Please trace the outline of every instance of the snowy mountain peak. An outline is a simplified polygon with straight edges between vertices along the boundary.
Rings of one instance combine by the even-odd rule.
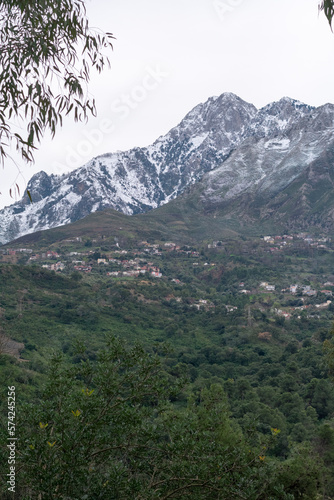
[[[51,194],[55,183],[58,176],[52,175],[49,176],[45,171],[40,171],[33,176],[28,183],[27,189],[30,191],[33,190],[35,195],[34,201],[38,201],[45,198]],[[26,196],[25,196],[22,201],[27,201]],[[58,177],[58,178],[60,182],[60,177]]]
[[[275,115],[280,114],[280,115],[287,114],[291,115],[292,113],[296,116],[302,116],[311,112],[315,108],[306,104],[305,104],[300,101],[288,97],[284,97],[278,101],[273,102],[267,105],[260,109],[260,113],[263,113]]]
[[[218,99],[221,103],[225,102],[229,102],[230,103],[235,102],[242,103],[248,105],[248,103],[235,94],[231,92],[223,92],[218,98]]]
[[[297,108],[300,107],[306,107],[311,108],[313,107],[306,104],[301,101],[291,98],[287,96],[283,96],[278,102],[284,104],[284,103],[289,104]]]

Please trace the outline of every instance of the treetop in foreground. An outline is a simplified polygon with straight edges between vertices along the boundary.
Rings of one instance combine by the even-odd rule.
[[[219,383],[203,389],[198,396],[190,395],[187,405],[173,404],[182,386],[182,377],[176,378],[165,372],[157,356],[150,355],[139,345],[130,348],[117,338],[111,336],[95,361],[83,360],[71,366],[64,365],[60,356],[56,355],[50,364],[48,381],[40,401],[19,406],[17,424],[21,430],[17,450],[17,481],[19,498],[62,499],[105,499],[128,498],[140,500],[173,499],[208,499],[289,500],[295,498],[316,498],[322,461],[312,456],[306,446],[301,445],[285,464],[268,457],[268,451],[280,430],[273,427],[267,439],[259,441],[253,430],[244,436],[239,426],[231,420],[226,394]],[[0,451],[2,458],[8,452],[5,445]],[[6,460],[1,460],[2,468],[6,467]]]

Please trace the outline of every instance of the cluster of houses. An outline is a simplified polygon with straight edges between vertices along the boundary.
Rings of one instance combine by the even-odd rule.
[[[327,300],[326,302],[319,304],[312,305],[310,304],[305,304],[301,306],[292,307],[285,310],[280,309],[275,307],[274,311],[278,316],[282,316],[286,319],[290,319],[292,315],[293,312],[298,311],[306,311],[306,310],[314,308],[314,307],[318,310],[322,310],[327,308],[331,305],[332,301],[331,300]],[[302,316],[296,316],[299,320]]]
[[[294,295],[299,291],[300,291],[302,295],[308,296],[310,297],[315,296],[319,293],[325,294],[332,297],[333,293],[332,290],[326,289],[322,289],[318,291],[313,289],[312,289],[310,285],[301,286],[296,284],[288,286],[290,287],[282,289],[281,288],[281,292],[285,292],[290,293]],[[259,287],[264,289],[269,292],[274,292],[276,288],[275,285],[272,285],[267,282],[260,282]],[[330,282],[326,282],[323,286],[334,286],[334,283]],[[242,289],[241,292],[244,293],[251,293],[247,290]],[[244,283],[240,283],[240,286],[244,286]]]
[[[65,269],[74,270],[83,273],[91,273],[94,268],[95,262],[99,265],[106,265],[111,266],[111,270],[106,273],[108,276],[119,277],[134,277],[146,274],[158,278],[163,277],[159,267],[152,262],[147,262],[147,255],[161,256],[165,252],[176,252],[189,255],[193,257],[200,257],[199,252],[187,246],[181,247],[172,241],[159,244],[152,244],[145,241],[141,241],[138,249],[124,250],[120,249],[117,241],[115,247],[112,251],[106,253],[103,257],[96,260],[93,258],[94,250],[83,251],[69,251],[62,255],[63,262],[59,260],[61,256],[56,251],[50,250],[44,252],[36,253],[31,249],[23,248],[0,250],[1,254],[10,256],[15,263],[15,257],[17,253],[24,253],[29,254],[28,263],[34,263],[41,262],[41,266],[49,270],[58,271],[62,271]],[[64,240],[69,243],[82,243],[82,237],[77,237]],[[134,258],[130,259],[124,258],[129,252]],[[50,260],[55,260],[58,262],[44,262]],[[145,256],[143,260],[137,256]],[[175,283],[180,285],[179,279]],[[115,266],[119,267],[120,269],[115,270]]]
[[[74,265],[74,270],[79,272],[90,273],[92,269],[92,266],[83,264],[78,264]]]
[[[41,260],[49,259],[56,260],[60,258],[60,256],[58,252],[49,250],[48,251],[40,253],[41,254],[33,254],[29,257],[28,262],[35,262]],[[48,263],[42,264],[42,268],[44,268],[53,271],[62,271],[65,269],[65,265],[62,261],[58,261],[55,263]]]
[[[144,252],[147,253],[152,253],[150,254],[161,256],[164,251],[181,253],[182,254],[191,255],[197,257],[201,254],[197,251],[186,245],[181,250],[181,246],[173,242],[166,242],[162,245],[156,244],[151,244],[146,241],[142,241],[139,245],[144,247]],[[142,254],[142,252],[137,252],[137,254]],[[134,253],[136,252],[131,252]]]
[[[331,242],[331,238],[325,237],[320,237],[318,238],[312,237],[306,233],[300,233],[293,235],[287,235],[279,236],[281,235],[273,236],[264,236],[263,239],[264,242],[270,245],[275,245],[275,247],[269,249],[273,251],[278,249],[282,249],[286,246],[292,244],[294,240],[302,240],[306,244],[311,247],[327,249],[326,243],[327,244]]]
[[[143,264],[141,263],[142,259],[134,258],[136,259],[126,260],[120,261],[116,259],[109,259],[109,262],[116,263],[126,269],[122,271],[111,271],[107,272],[107,275],[116,277],[117,276],[131,276],[136,277],[140,275],[149,274],[154,277],[160,278],[162,275],[159,268],[152,263],[154,262],[150,262]],[[105,262],[105,259],[99,259],[97,263],[108,264],[108,262]]]
[[[33,249],[7,249],[2,251],[3,255],[16,256],[17,252],[23,252],[30,255],[27,262],[30,263],[37,263],[38,261],[55,260],[58,262],[51,262],[40,264],[43,268],[54,271],[63,271],[66,267],[82,273],[90,273],[93,268],[92,255],[94,251],[81,252],[71,251],[64,256],[66,263],[59,260],[60,256],[58,252],[50,250],[39,253],[33,253]],[[152,262],[148,262],[144,259],[137,258],[131,259],[126,259],[112,257],[108,258],[98,258],[96,261],[98,265],[119,265],[124,270],[106,272],[110,276],[137,276],[141,274],[149,274],[154,277],[161,278],[162,274],[159,268]],[[126,250],[116,250],[111,253],[118,257],[125,256],[129,252]],[[175,244],[167,244],[169,249],[180,249]],[[88,263],[84,260],[74,260],[73,257],[82,258],[88,257]],[[135,251],[130,253],[145,255],[146,253]],[[157,249],[158,245],[151,246]]]
[[[28,248],[21,248],[13,249],[7,248],[9,249],[4,249],[0,250],[0,252],[4,255],[16,255],[16,253],[24,253],[29,254],[33,253],[33,250]]]
[[[267,282],[261,282],[259,286],[261,287],[259,288],[263,288],[267,291],[271,292],[275,291],[275,285],[272,285]]]
[[[202,308],[206,310],[213,309],[215,308],[214,304],[210,301],[206,299],[201,299],[195,302],[196,303],[191,304],[191,307],[195,308],[198,310],[200,310]]]
[[[327,299],[327,301],[319,304],[304,304],[299,306],[293,307],[289,307],[284,310],[277,308],[273,310],[274,313],[285,318],[286,319],[290,319],[294,311],[303,311],[314,307],[319,310],[325,309],[329,307],[332,302],[331,300]],[[297,285],[291,285],[287,288],[281,290],[281,292],[286,292],[290,293],[294,295],[300,290],[302,295],[310,297],[316,296],[319,292],[328,296],[332,296],[333,294],[332,290],[322,289],[318,291],[313,289],[309,285],[303,286],[295,284]],[[269,291],[275,291],[275,285],[270,285],[266,282],[261,282],[259,286]],[[334,282],[326,282],[323,286],[334,286]],[[301,300],[303,301],[306,299],[302,298]],[[299,318],[301,316],[296,316]]]
[[[160,278],[162,275],[159,268],[152,263],[154,262],[147,262],[143,264],[143,259],[136,258],[127,260],[127,259],[122,260],[113,258],[98,258],[96,262],[99,266],[102,265],[116,265],[122,268],[122,270],[111,271],[107,271],[107,276],[118,277],[122,276],[125,277],[136,277],[147,273],[154,277]],[[92,271],[93,267],[90,262],[89,265],[83,261],[76,260],[71,262],[74,264],[73,269],[78,272],[89,273]]]
[[[60,261],[57,261],[59,262],[48,264],[43,264],[42,267],[43,268],[53,271],[63,271],[65,268],[65,264]]]
[[[288,307],[283,310],[278,308],[273,309],[273,311],[276,315],[284,317],[286,319],[290,319],[294,311],[301,311],[314,308],[318,310],[322,310],[327,308],[331,305],[332,301],[328,299],[324,302],[319,304],[305,304],[295,307]],[[294,295],[301,291],[301,295],[309,297],[315,297],[318,293],[323,294],[327,296],[333,296],[333,291],[326,288],[317,291],[317,290],[312,289],[310,285],[301,286],[297,284],[292,285],[279,291],[286,292]],[[268,292],[275,292],[276,286],[264,281],[259,284],[259,287]],[[252,292],[244,288],[245,283],[240,281],[239,286],[241,288],[240,293],[248,294]],[[334,287],[334,282],[328,281],[322,285],[325,287]],[[232,306],[228,306],[228,312],[235,310]],[[302,298],[300,299],[303,301],[306,299]],[[299,318],[301,316],[296,316]]]
[[[284,246],[288,244],[288,242],[289,242],[293,241],[294,237],[290,235],[284,235],[282,236],[265,236],[263,237],[263,241],[269,244],[274,244],[279,242],[280,243]]]
[[[275,253],[283,251],[286,248],[290,248],[297,244],[301,241],[306,245],[313,248],[328,250],[328,245],[331,241],[331,238],[327,237],[313,237],[305,233],[297,233],[299,234],[289,235],[285,234],[281,235],[270,236],[270,235],[262,237],[261,240],[266,244],[264,248],[265,251],[271,253]],[[225,249],[224,242],[218,240],[213,242],[207,245],[209,249]]]
[[[283,292],[288,292],[292,294],[296,294],[299,290],[301,291],[302,295],[308,296],[310,297],[315,296],[319,293],[321,293],[325,294],[329,296],[332,296],[333,294],[332,290],[326,289],[322,289],[318,291],[311,288],[311,286],[307,285],[303,286],[295,285],[290,285],[290,287],[280,290]],[[331,282],[328,282],[323,285],[326,286],[334,286]]]
[[[35,261],[43,259],[56,259],[60,258],[60,255],[55,251],[53,251],[49,250],[49,251],[41,253],[42,254],[33,254],[29,259],[29,261]]]

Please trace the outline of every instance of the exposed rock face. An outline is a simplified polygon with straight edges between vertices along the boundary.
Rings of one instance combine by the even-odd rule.
[[[26,194],[20,201],[0,211],[0,244],[28,233],[61,225],[78,220],[95,211],[112,208],[127,214],[145,212],[166,203],[184,192],[185,188],[200,181],[201,201],[206,210],[215,206],[230,207],[234,212],[251,214],[255,205],[257,217],[284,217],[293,210],[311,210],[315,187],[327,209],[333,182],[334,134],[334,106],[330,104],[315,108],[289,98],[284,98],[259,110],[233,94],[225,93],[218,97],[212,97],[189,112],[179,125],[148,147],[107,154],[95,158],[82,167],[64,176],[49,176],[44,172],[37,173],[28,184],[34,203],[30,203]],[[332,216],[328,208],[325,217],[329,225]]]
[[[221,165],[203,177],[201,189],[201,200],[206,209],[219,207],[228,211],[233,210],[234,215],[238,214],[245,217],[265,219],[270,217],[278,221],[283,221],[290,226],[306,227],[310,225],[319,225],[328,229],[334,225],[333,213],[334,195],[333,189],[334,177],[334,107],[331,103],[317,108],[313,108],[284,97],[277,103],[270,104],[258,112],[254,120],[252,120],[244,138],[239,145]]]

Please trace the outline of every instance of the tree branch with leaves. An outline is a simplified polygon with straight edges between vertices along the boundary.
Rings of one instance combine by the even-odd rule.
[[[323,0],[319,5],[319,11],[324,11],[324,13],[328,21],[331,28],[332,30],[332,22],[334,15],[334,1],[332,0]]]
[[[90,80],[90,72],[93,67],[99,72],[110,64],[108,54],[112,46],[113,35],[89,28],[84,0],[0,0],[0,159],[2,163],[8,155],[13,142],[23,159],[29,162],[33,161],[33,153],[47,129],[54,137],[57,127],[62,125],[63,116],[72,114],[75,121],[84,121],[96,112],[94,99],[89,96],[87,85]],[[22,122],[27,127],[26,132],[22,132]]]

